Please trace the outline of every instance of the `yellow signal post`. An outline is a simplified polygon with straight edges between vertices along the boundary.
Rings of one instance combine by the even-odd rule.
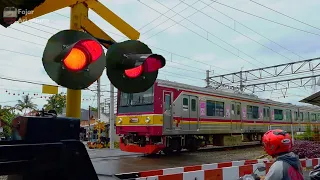
[[[79,90],[67,89],[66,108],[66,116],[69,117],[80,118],[81,114],[81,90]],[[71,6],[70,21],[70,28],[71,30],[75,30],[82,31],[81,23],[81,19],[83,18],[87,18],[88,16],[88,7],[86,6],[82,3],[78,3]]]
[[[20,23],[30,20],[55,11],[67,7],[71,7],[70,29],[80,31],[85,30],[95,37],[98,38],[114,41],[114,40],[96,25],[88,19],[88,8],[92,9],[104,19],[108,22],[115,27],[129,38],[133,40],[139,39],[140,33],[124,21],[118,16],[102,4],[97,0],[46,0],[44,3],[34,9],[33,13],[22,17]],[[66,117],[71,117],[80,118],[81,112],[81,90],[76,90],[68,89],[67,92]],[[103,44],[107,49],[110,45]]]

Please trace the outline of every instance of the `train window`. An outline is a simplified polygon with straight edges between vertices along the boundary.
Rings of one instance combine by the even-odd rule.
[[[165,110],[169,110],[170,109],[171,101],[171,95],[170,94],[166,94],[165,97]]]
[[[315,113],[311,113],[311,121],[316,121],[316,114]]]
[[[234,115],[235,109],[235,105],[233,104],[232,103],[231,114]]]
[[[133,106],[137,106],[148,105],[153,104],[154,100],[154,90],[152,85],[149,89],[144,92],[138,93],[128,93],[120,92],[120,107]]]
[[[192,111],[196,111],[196,101],[197,100],[193,99],[191,101],[191,109]]]
[[[274,116],[275,120],[283,120],[283,110],[278,109],[274,109]]]
[[[252,106],[248,105],[247,108],[247,115],[248,119],[258,119],[259,117],[259,107],[255,106]]]
[[[216,102],[216,116],[218,116],[223,117],[224,115],[224,102]]]
[[[320,118],[320,114],[317,114],[317,119],[319,122]]]
[[[188,109],[188,98],[183,98],[183,109]]]
[[[287,120],[291,121],[292,119],[292,114],[290,110],[287,110],[286,113],[286,120]]]
[[[303,116],[303,112],[300,112],[299,120],[302,121],[303,121],[304,117]]]
[[[241,107],[240,104],[237,104],[237,115],[240,115],[240,111]]]
[[[298,112],[295,112],[294,115],[294,120],[297,121],[298,119]]]
[[[206,101],[207,115],[208,116],[218,116],[223,117],[224,115],[224,102],[220,102],[208,100]]]

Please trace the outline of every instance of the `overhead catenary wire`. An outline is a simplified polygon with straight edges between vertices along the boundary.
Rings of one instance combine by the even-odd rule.
[[[208,34],[212,35],[213,36],[226,44],[235,49],[239,52],[243,53],[244,54],[254,60],[266,66],[268,66],[265,64],[243,51],[231,44],[214,34],[210,32],[204,28],[193,22],[187,18],[184,19],[191,23],[197,27],[198,27],[204,31]],[[189,7],[194,9],[198,12],[207,16],[221,23],[229,28],[230,28],[230,27],[221,22],[220,21],[213,18],[207,14],[200,11],[196,8],[193,7],[193,6],[186,3],[182,1],[181,1]],[[159,1],[158,0],[154,0],[163,6],[167,8],[170,8],[168,7]],[[203,3],[202,1],[198,1],[196,2],[201,2],[207,6],[204,7],[209,7],[210,4]],[[178,15],[184,18],[182,15],[172,10],[172,12],[176,13],[176,15]],[[253,39],[245,35],[240,32],[239,33],[248,38],[252,40]],[[260,45],[262,44],[258,42]],[[234,29],[231,28],[233,31]],[[256,42],[255,39],[254,41]],[[237,30],[236,32],[238,32]]]
[[[217,1],[216,3],[221,5],[235,10],[249,15],[262,19],[266,21],[274,23],[285,27],[297,30],[303,32],[314,35],[319,36],[320,36],[320,34],[311,32],[306,30],[300,29],[289,25],[283,24],[285,23],[280,23],[266,18],[259,16],[249,12],[242,10],[236,8],[222,3]]]
[[[291,59],[283,55],[269,47],[252,38],[237,30],[236,29],[229,26],[222,22],[211,16],[206,13],[202,12],[199,12],[202,14],[217,22],[230,29],[247,38],[267,49],[289,60],[291,60]],[[209,34],[214,36],[220,40],[226,43],[232,47],[240,51],[244,54],[253,59],[257,61],[256,59],[244,52],[235,47],[229,43],[228,43],[224,41],[220,39],[222,38],[217,37],[211,33],[207,31]],[[191,6],[193,9],[197,10],[197,9]],[[207,5],[206,3],[200,0],[203,3]],[[185,4],[189,6],[186,2]],[[262,63],[262,64],[266,65],[263,63]],[[207,6],[210,7],[212,6]],[[154,0],[156,1],[158,0]],[[191,22],[190,20],[189,22]],[[258,62],[260,62],[259,60]]]
[[[305,58],[296,53],[290,50],[271,39],[265,36],[253,29],[244,24],[239,21],[238,21],[225,13],[221,12],[223,11],[218,10],[215,8],[211,6],[210,7],[210,8],[227,17],[231,19],[235,22],[236,22],[246,28],[257,34],[262,37],[266,39],[275,44],[291,53],[296,55],[301,58]]]
[[[150,39],[150,38],[155,36],[174,26],[179,24],[181,26],[192,32],[200,37],[201,37],[206,40],[220,48],[241,59],[245,61],[254,66],[258,67],[260,67],[245,59],[231,51],[214,42],[206,37],[198,33],[184,25],[181,24],[182,21],[193,15],[197,13],[203,9],[207,7],[206,5],[205,7],[200,9],[200,10],[195,12],[192,14],[188,16],[183,18],[182,20],[178,21],[172,20],[173,19],[165,15],[163,16],[165,16],[175,22],[176,23],[172,25],[153,35],[144,40]],[[154,10],[155,11],[161,14],[163,14],[154,8],[146,4],[139,1],[139,2],[143,4],[149,8]]]
[[[264,5],[253,0],[248,0],[250,1],[265,8],[275,12],[291,19],[301,23],[308,26],[312,27],[318,30],[320,30],[320,28],[314,26],[304,22],[292,17],[278,11]]]

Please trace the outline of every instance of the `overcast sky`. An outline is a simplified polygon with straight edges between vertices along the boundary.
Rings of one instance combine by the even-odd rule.
[[[320,53],[319,47],[320,37],[319,18],[318,13],[320,5],[320,1],[316,0],[281,0],[255,1],[301,21],[298,22],[247,0],[222,1],[198,0],[187,0],[183,2],[179,0],[118,0],[116,1],[100,1],[141,33],[140,39],[152,48],[153,52],[164,55],[167,59],[167,65],[159,72],[159,78],[179,82],[200,86],[205,86],[204,80],[207,68],[214,75],[240,71],[242,66],[245,70],[318,57]],[[14,79],[35,81],[42,83],[55,84],[47,75],[42,65],[41,58],[47,40],[54,34],[61,30],[69,29],[70,13],[70,8],[66,8],[40,17],[32,22],[16,23],[8,28],[0,27],[0,76]],[[34,97],[34,101],[40,109],[45,103],[45,97],[50,95],[41,94],[41,86],[5,80],[0,80],[0,105],[14,105],[21,96],[28,93]],[[257,93],[260,97],[273,99],[278,101],[295,103],[314,92],[309,88],[289,89],[284,99],[280,91],[272,92]],[[124,35],[90,10],[89,18],[102,29],[117,41],[122,41],[127,39]],[[82,98],[82,107],[86,108],[90,105],[96,106],[95,93],[88,91],[83,91]],[[104,71],[101,81],[103,93],[102,101],[109,100],[109,81]],[[259,18],[254,15],[269,19],[275,23]],[[66,92],[66,88],[60,88],[59,92]],[[91,89],[96,89],[93,84]]]

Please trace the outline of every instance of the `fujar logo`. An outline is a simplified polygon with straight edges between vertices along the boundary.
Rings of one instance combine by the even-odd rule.
[[[33,14],[34,11],[25,9],[18,9],[14,7],[5,7],[3,11],[3,19],[5,23],[9,24],[13,24],[17,19],[18,15],[22,15]]]

